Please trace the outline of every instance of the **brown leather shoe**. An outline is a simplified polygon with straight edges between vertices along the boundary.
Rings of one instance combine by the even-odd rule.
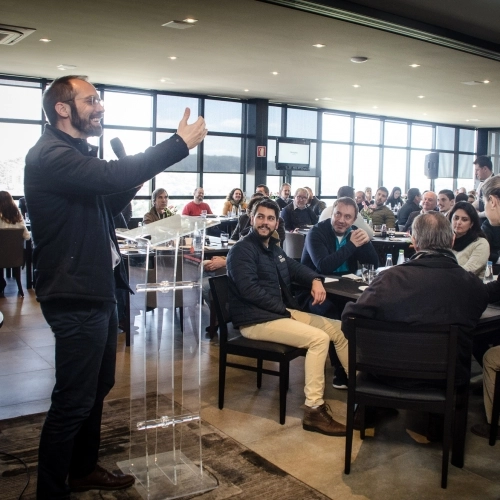
[[[325,403],[317,408],[306,407],[304,411],[303,429],[309,431],[316,432],[331,436],[346,436],[346,427],[342,424],[334,420],[330,414],[331,408]]]
[[[127,475],[120,473],[112,473],[96,464],[96,467],[92,473],[82,478],[69,478],[69,484],[71,491],[76,492],[88,491],[93,489],[100,490],[116,490],[128,488],[134,484],[135,478],[131,475]]]

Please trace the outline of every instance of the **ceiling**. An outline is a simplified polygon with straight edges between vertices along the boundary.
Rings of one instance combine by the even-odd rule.
[[[239,98],[265,98],[275,102],[483,128],[500,127],[500,61],[345,21],[255,0],[117,0],[76,2],[64,0],[1,0],[0,23],[36,29],[34,33],[13,46],[0,45],[0,74],[51,78],[73,73],[88,75],[92,82],[138,88]],[[500,43],[500,33],[497,20],[500,16],[500,3],[495,0],[475,0],[473,10],[469,0],[378,0],[352,2],[322,2],[328,4],[357,4],[362,10],[366,6],[439,26],[495,43]],[[189,18],[199,19],[194,26],[184,30],[161,27],[166,22]],[[350,62],[351,56],[364,56],[370,59],[361,65]],[[76,69],[62,72],[56,68],[62,64],[76,65]],[[490,80],[488,84],[466,85],[461,82]],[[44,37],[51,39],[50,43],[39,42]],[[411,63],[421,64],[419,68],[410,68]],[[325,44],[324,48],[312,47],[317,43]]]

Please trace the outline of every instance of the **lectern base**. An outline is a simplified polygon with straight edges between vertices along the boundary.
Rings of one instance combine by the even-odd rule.
[[[116,463],[123,473],[135,475],[136,481],[134,486],[143,499],[152,500],[163,500],[180,498],[189,495],[210,491],[218,486],[217,480],[208,472],[204,471],[181,452],[176,452],[174,458],[174,452],[167,452],[156,455],[156,461],[153,456],[123,461]]]

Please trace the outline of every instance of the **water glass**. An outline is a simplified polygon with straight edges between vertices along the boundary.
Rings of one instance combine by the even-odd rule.
[[[389,239],[391,240],[395,238],[395,228],[388,228],[387,231]]]
[[[382,226],[380,225],[374,225],[373,228],[374,232],[381,232]]]
[[[206,218],[207,216],[207,210],[202,210],[201,212],[201,216],[202,218]]]
[[[229,234],[225,232],[221,232],[220,234],[221,246],[225,248],[226,247],[228,246],[229,236]]]
[[[369,285],[373,280],[376,274],[375,268],[373,264],[362,264],[362,275],[363,281]]]

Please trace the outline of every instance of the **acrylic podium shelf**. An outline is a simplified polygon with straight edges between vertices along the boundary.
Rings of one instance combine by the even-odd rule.
[[[133,230],[119,233],[138,247],[128,252],[130,286],[135,293],[130,299],[131,317],[135,319],[134,341],[130,348],[131,398],[130,443],[129,460],[117,463],[121,470],[136,477],[136,488],[143,498],[152,500],[171,499],[208,491],[217,487],[217,481],[203,469],[201,440],[200,397],[200,367],[201,293],[202,264],[206,228],[218,224],[219,220],[177,215]]]

